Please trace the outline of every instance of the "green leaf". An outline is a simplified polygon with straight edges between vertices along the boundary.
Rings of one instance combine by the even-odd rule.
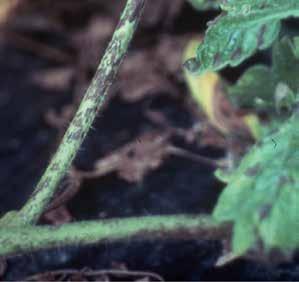
[[[299,88],[299,81],[298,77],[299,69],[299,58],[296,52],[297,47],[296,47],[295,43],[291,41],[288,37],[284,37],[279,44],[274,45],[272,58],[273,64],[273,73],[275,77],[278,82],[282,82],[288,85],[294,92],[298,92]]]
[[[204,10],[218,8],[219,6],[219,1],[215,0],[188,0],[188,1],[195,9],[200,10]]]
[[[299,114],[297,113],[280,127],[279,130],[265,137],[261,143],[254,146],[244,157],[239,166],[229,177],[229,183],[222,193],[214,210],[213,215],[218,221],[233,222],[234,226],[233,231],[233,252],[237,255],[242,255],[252,249],[257,249],[262,242],[263,250],[269,251],[274,248],[285,252],[291,252],[299,247],[299,158],[299,131],[298,127],[299,119]]]
[[[295,36],[293,39],[293,51],[296,57],[298,58],[299,56],[299,36]]]
[[[238,65],[257,51],[268,48],[278,36],[280,30],[281,20],[293,16],[299,16],[299,0],[226,0],[222,1],[221,8],[225,11],[217,18],[212,22],[207,30],[204,41],[198,48],[196,57],[188,60],[184,65],[192,72],[201,73],[210,70],[219,70],[229,65],[234,66]]]
[[[297,49],[295,41],[292,42],[289,38],[285,37],[274,45],[272,55],[272,67],[270,68],[264,65],[257,65],[250,68],[242,75],[235,85],[231,86],[228,90],[229,96],[234,105],[241,107],[253,108],[259,110],[269,110],[276,109],[279,113],[281,109],[287,109],[291,110],[296,101],[296,95],[299,89],[299,81],[298,77],[299,69],[299,58],[296,52]]]
[[[266,66],[261,65],[257,65],[248,69],[241,77],[236,84],[229,88],[229,95],[232,102],[239,107],[251,107],[264,108],[268,106],[272,102],[274,94],[275,86],[275,82],[273,78],[271,70]]]

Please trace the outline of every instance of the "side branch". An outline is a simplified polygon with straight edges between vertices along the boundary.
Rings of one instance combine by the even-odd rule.
[[[48,226],[23,226],[9,227],[0,229],[0,256],[7,256],[29,252],[49,248],[73,245],[82,245],[105,242],[112,242],[118,240],[151,238],[149,239],[166,238],[178,238],[184,240],[189,238],[200,239],[210,239],[208,240],[228,238],[229,232],[228,226],[224,225],[220,225],[208,216],[193,216],[175,215],[173,216],[158,216],[136,217],[125,219],[115,219],[99,221],[90,221],[75,223],[65,224],[58,227]]]
[[[53,196],[60,182],[70,167],[71,163],[75,156],[90,128],[98,112],[102,106],[108,91],[115,77],[119,67],[127,51],[130,42],[134,34],[144,7],[145,0],[128,0],[117,27],[98,68],[96,73],[70,125],[69,126],[57,151],[36,187],[32,195],[24,207],[20,210],[17,225],[35,224]]]

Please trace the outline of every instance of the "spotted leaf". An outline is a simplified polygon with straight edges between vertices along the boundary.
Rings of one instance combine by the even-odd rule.
[[[227,179],[229,183],[222,193],[212,215],[221,222],[233,222],[233,241],[232,239],[233,252],[237,255],[242,255],[251,250],[256,250],[268,252],[273,249],[279,250],[283,253],[290,253],[299,247],[299,176],[298,172],[299,168],[299,131],[298,127],[299,117],[298,113],[287,121],[274,133],[270,134],[266,137],[258,144],[253,147],[245,156],[238,167]]]
[[[212,125],[225,135],[229,135],[236,131],[240,132],[242,131],[258,140],[260,136],[260,123],[257,116],[249,113],[241,115],[233,107],[226,96],[226,84],[221,77],[219,73],[215,72],[207,72],[201,75],[196,76],[185,70],[184,72],[184,76],[190,92],[194,100],[203,111]],[[200,41],[200,39],[194,38],[187,45],[183,54],[183,60],[189,56],[192,56],[196,51],[196,47]]]
[[[281,24],[281,20],[293,16],[299,16],[299,0],[223,0],[221,6],[223,13],[217,18],[209,24],[203,43],[198,46],[196,57],[190,59],[186,61],[185,65],[191,72],[200,73],[210,70],[219,70],[229,65],[236,66],[252,55],[258,50],[262,50],[268,48],[278,36]]]

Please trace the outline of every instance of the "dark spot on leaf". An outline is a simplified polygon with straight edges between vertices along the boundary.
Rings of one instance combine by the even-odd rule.
[[[214,57],[214,66],[218,66],[221,62],[221,54],[220,53],[216,53]]]
[[[271,139],[274,145],[274,149],[275,147],[276,149],[277,143],[275,140],[276,139],[271,138],[273,139]]]
[[[246,176],[253,177],[257,175],[259,173],[260,169],[260,165],[258,164],[254,166],[247,169],[245,173]]]
[[[282,187],[289,183],[293,182],[292,181],[289,177],[285,176],[281,176],[279,179],[279,185],[278,183],[279,187]]]
[[[258,47],[261,47],[263,45],[264,41],[264,37],[267,27],[267,25],[265,24],[263,25],[262,25],[258,35],[258,39],[257,41]]]
[[[240,58],[242,54],[242,50],[241,47],[238,47],[232,54],[231,58],[232,60],[236,60]]]
[[[262,206],[259,211],[259,217],[262,221],[263,220],[269,217],[270,212],[272,208],[272,205],[271,204],[267,204],[263,206]]]

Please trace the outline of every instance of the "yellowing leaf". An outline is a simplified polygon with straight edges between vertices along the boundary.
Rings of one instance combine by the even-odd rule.
[[[248,114],[243,117],[244,122],[250,130],[251,133],[255,140],[259,140],[261,138],[262,134],[262,128],[258,116],[254,114]]]
[[[226,0],[221,2],[221,7],[224,12],[212,22],[210,24],[207,30],[203,43],[199,44],[196,56],[191,57],[186,61],[185,65],[191,72],[202,73],[206,71],[219,70],[227,66],[237,66],[256,52],[270,47],[280,32],[282,20],[292,16],[299,17],[299,0]]]
[[[257,140],[260,136],[260,127],[258,117],[252,114],[241,114],[234,108],[226,97],[225,88],[225,84],[220,75],[216,72],[206,72],[200,75],[195,75],[185,70],[184,75],[191,94],[196,103],[200,107],[207,117],[211,124],[223,134],[227,135],[236,131],[246,131],[248,135],[252,135]],[[196,48],[201,41],[197,39],[192,39],[187,46],[183,55],[183,60],[195,54],[196,52]]]
[[[215,115],[214,102],[216,92],[215,89],[217,85],[221,84],[221,79],[219,75],[215,72],[207,72],[201,75],[196,75],[196,76],[185,70],[184,71],[184,75],[193,99],[197,102],[198,106],[202,109],[207,116],[212,125],[223,133],[228,133],[228,129],[219,122],[218,123],[217,118]],[[196,49],[201,40],[192,39],[189,43],[186,48],[183,55],[183,61],[196,53]]]

